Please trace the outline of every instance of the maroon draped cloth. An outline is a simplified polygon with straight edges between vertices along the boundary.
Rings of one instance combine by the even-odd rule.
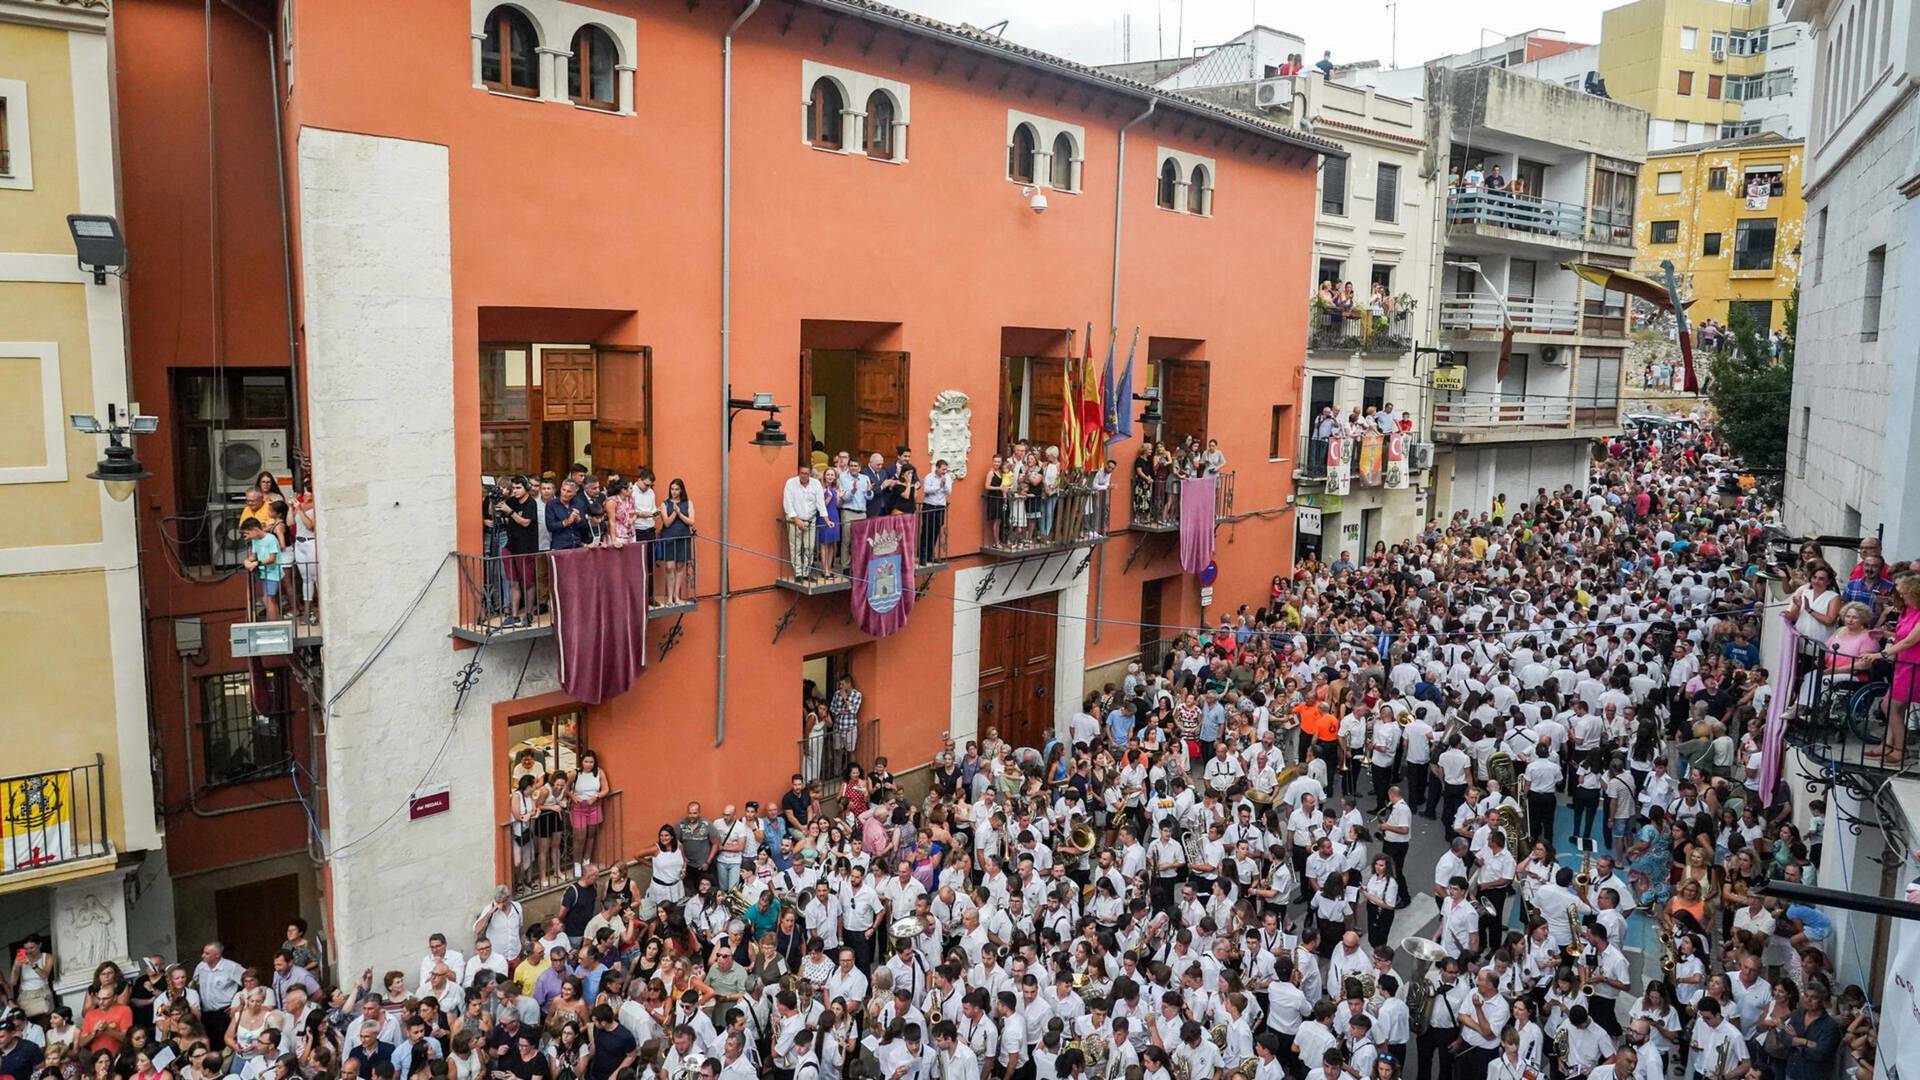
[[[582,703],[597,704],[625,692],[646,667],[646,645],[648,584],[644,545],[630,544],[620,547],[583,548],[551,552],[554,622],[562,690]]]
[[[918,514],[902,514],[857,520],[849,528],[852,615],[864,633],[877,637],[890,635],[903,627],[915,601],[915,562]]]
[[[1179,552],[1182,570],[1190,574],[1198,574],[1214,561],[1215,549],[1215,530],[1216,480],[1214,476],[1181,479],[1180,486]]]

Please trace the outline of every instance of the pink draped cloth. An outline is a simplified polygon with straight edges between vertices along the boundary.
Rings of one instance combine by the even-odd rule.
[[[1762,744],[1760,790],[1763,806],[1770,807],[1776,802],[1776,793],[1784,765],[1784,738],[1787,724],[1786,712],[1798,687],[1795,671],[1800,636],[1790,622],[1785,624],[1780,647],[1771,675],[1772,682],[1767,719]]]
[[[1215,559],[1215,505],[1216,477],[1185,478],[1181,481],[1179,533],[1181,567],[1187,574],[1198,574]]]
[[[582,548],[551,552],[554,621],[561,687],[570,696],[585,704],[597,704],[625,692],[646,667],[646,646],[648,579],[644,545],[631,544],[619,547]]]

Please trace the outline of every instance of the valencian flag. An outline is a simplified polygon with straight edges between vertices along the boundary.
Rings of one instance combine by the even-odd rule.
[[[915,553],[917,549],[917,514],[897,514],[883,517],[861,519],[848,524],[848,535],[852,550],[850,571],[852,616],[864,633],[877,637],[890,635],[903,627],[915,602]]]
[[[1068,331],[1068,345],[1063,363],[1062,388],[1062,430],[1060,439],[1061,467],[1068,472],[1080,468],[1079,457],[1082,440],[1078,402],[1080,397],[1078,386],[1079,372],[1072,331]]]
[[[1103,465],[1105,436],[1104,425],[1104,403],[1100,375],[1093,358],[1092,325],[1088,323],[1085,350],[1081,363],[1078,406],[1083,470],[1091,471]]]
[[[1677,281],[1669,261],[1663,264],[1668,275],[1665,283],[1624,270],[1590,263],[1565,263],[1563,267],[1603,290],[1621,292],[1672,312],[1675,318],[1684,369],[1684,390],[1689,393],[1698,393],[1698,385],[1694,366],[1690,326],[1685,311],[1687,304],[1679,298]]]

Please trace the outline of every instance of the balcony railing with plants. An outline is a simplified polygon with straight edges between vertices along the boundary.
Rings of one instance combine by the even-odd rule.
[[[1587,224],[1587,213],[1583,206],[1530,196],[1478,189],[1460,189],[1449,194],[1447,209],[1448,226],[1493,227],[1555,240],[1579,241]]]
[[[1365,305],[1343,310],[1317,297],[1311,301],[1309,311],[1309,348],[1315,351],[1357,352],[1372,354],[1397,355],[1411,349],[1414,343],[1411,316],[1418,303],[1409,293],[1393,298],[1385,313],[1376,313]]]
[[[1515,331],[1530,333],[1576,333],[1580,327],[1580,309],[1577,301],[1528,298],[1509,298],[1506,302],[1506,317],[1511,318]],[[1443,330],[1464,331],[1501,331],[1504,327],[1500,302],[1491,296],[1468,294],[1446,298],[1441,303],[1440,323]]]

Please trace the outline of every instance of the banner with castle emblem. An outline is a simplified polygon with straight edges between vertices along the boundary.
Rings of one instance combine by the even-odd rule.
[[[1394,431],[1386,436],[1386,446],[1384,478],[1384,486],[1389,489],[1406,489],[1409,485],[1408,438],[1406,432]]]
[[[851,564],[851,601],[853,618],[864,632],[875,637],[889,636],[903,627],[915,600],[914,554],[917,549],[917,517],[914,513],[860,519],[850,524]]]
[[[1325,493],[1344,496],[1350,492],[1352,475],[1352,460],[1355,440],[1349,437],[1336,436],[1328,440],[1325,487]]]

